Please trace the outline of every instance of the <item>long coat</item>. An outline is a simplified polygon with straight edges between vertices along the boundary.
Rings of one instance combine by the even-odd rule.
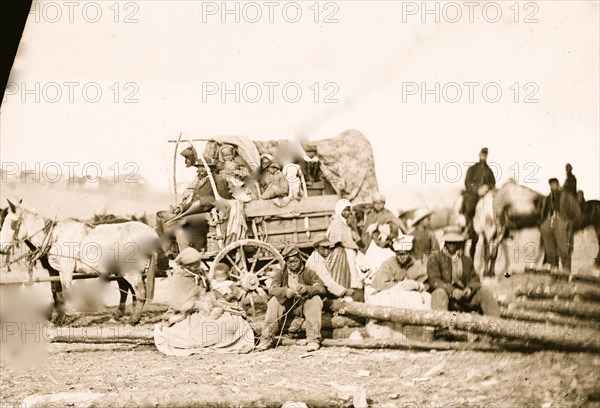
[[[453,285],[452,278],[452,260],[441,252],[437,252],[430,256],[427,263],[427,267],[428,279],[431,293],[436,289],[440,288],[444,289],[449,296],[454,288],[458,286]],[[471,259],[462,254],[462,271],[461,282],[464,288],[470,288],[475,291],[481,287],[480,279],[474,268]]]

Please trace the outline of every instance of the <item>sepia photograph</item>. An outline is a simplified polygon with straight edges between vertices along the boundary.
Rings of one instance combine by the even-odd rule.
[[[0,145],[0,408],[262,407],[267,408],[600,408],[600,0],[403,1],[395,0],[204,1],[200,0],[7,0],[2,15]]]

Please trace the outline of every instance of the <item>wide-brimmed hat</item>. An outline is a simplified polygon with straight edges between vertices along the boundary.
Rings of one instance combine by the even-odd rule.
[[[411,228],[413,227],[421,221],[426,218],[432,214],[433,214],[433,211],[431,211],[426,208],[420,208],[415,211],[415,212],[413,216],[408,222],[408,227]]]
[[[336,245],[336,243],[329,240],[329,238],[324,234],[319,234],[317,235],[316,235],[313,241],[313,247],[316,248],[320,246],[327,247],[332,247]]]
[[[449,226],[445,228],[444,229],[444,233],[442,239],[444,243],[449,242],[463,242],[467,239],[466,238],[462,233],[462,228],[458,226]]]
[[[282,249],[281,254],[284,259],[284,260],[295,256],[300,256],[300,251],[296,245],[292,244],[288,244]]]
[[[405,235],[403,236],[398,238],[392,243],[392,247],[395,252],[408,252],[412,250],[413,248],[414,237],[410,235]]]

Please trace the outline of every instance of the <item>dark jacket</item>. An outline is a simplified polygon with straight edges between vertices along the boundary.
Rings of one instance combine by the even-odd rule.
[[[214,205],[215,199],[211,183],[207,176],[202,179],[198,179],[191,193],[186,195],[182,201],[181,208],[185,211],[190,208],[193,203],[199,200],[201,202],[202,212],[209,211]],[[224,199],[232,199],[231,193],[229,190],[226,182],[222,176],[218,174],[213,174],[213,177],[217,191],[220,197]]]
[[[438,252],[433,254],[428,259],[427,268],[428,279],[431,293],[438,288],[444,289],[449,296],[454,288],[459,286],[453,286],[452,281],[452,263],[450,258],[442,253]],[[481,285],[479,277],[474,268],[471,259],[462,254],[462,262],[463,270],[461,278],[462,289],[469,288],[473,290],[479,289]]]
[[[308,299],[316,295],[326,295],[326,289],[324,284],[315,272],[305,266],[299,275],[298,283],[307,287]],[[280,270],[273,276],[273,281],[271,286],[269,289],[269,295],[276,297],[281,304],[285,303],[287,299],[285,295],[286,290],[288,287],[288,275],[287,266]]]
[[[557,213],[566,221],[577,224],[580,222],[582,216],[580,207],[576,197],[571,194],[565,193],[559,190],[553,198],[552,193],[546,197],[543,210],[543,220],[549,219],[555,211]]]
[[[567,173],[567,176],[563,185],[563,191],[574,195],[575,197],[577,194],[577,181],[575,176],[571,173]]]
[[[490,189],[494,189],[496,185],[496,181],[493,173],[491,169],[486,162],[478,162],[468,168],[465,179],[465,187],[467,191],[472,192],[476,192],[483,185],[487,185]]]

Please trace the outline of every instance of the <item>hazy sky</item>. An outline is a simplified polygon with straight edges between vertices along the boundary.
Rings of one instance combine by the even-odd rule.
[[[74,174],[80,175],[83,164],[97,162],[108,176],[115,161],[123,174],[132,172],[131,161],[155,187],[168,189],[174,147],[165,142],[184,131],[202,136],[237,133],[261,140],[304,136],[313,139],[332,137],[351,127],[364,133],[373,145],[381,191],[387,193],[392,210],[407,204],[416,185],[427,191],[438,185],[462,185],[466,162],[476,160],[479,149],[486,145],[502,181],[511,176],[545,194],[549,176],[564,180],[564,163],[570,162],[587,199],[600,197],[599,2],[581,1],[496,2],[484,10],[484,1],[473,9],[473,23],[469,22],[469,7],[457,1],[463,16],[455,24],[456,7],[430,1],[429,8],[440,7],[440,23],[431,15],[421,16],[421,2],[365,1],[320,2],[318,16],[313,2],[275,2],[272,24],[269,20],[269,6],[264,2],[238,3],[240,23],[234,14],[222,16],[222,2],[176,1],[92,2],[78,2],[69,17],[69,6],[61,2],[36,2],[26,26],[0,118],[2,164],[25,162],[28,168],[53,162],[61,164],[65,162],[81,162]],[[230,90],[239,82],[239,103],[233,94],[222,94],[221,82]],[[290,22],[296,17],[296,3],[303,14],[297,23]],[[429,94],[422,94],[423,87],[434,91],[437,82],[440,91]],[[273,100],[269,101],[269,85],[275,82]],[[292,101],[298,88],[303,92],[298,102]],[[503,93],[498,102],[492,103],[498,89]],[[253,104],[257,88],[263,97]],[[96,88],[103,94],[94,104]],[[498,22],[492,23],[498,10],[502,13]],[[474,89],[473,102],[469,102],[469,89]],[[287,83],[287,101],[281,91]],[[253,23],[258,9],[262,19]],[[69,86],[75,91],[69,102]],[[236,2],[227,3],[232,11]]]

